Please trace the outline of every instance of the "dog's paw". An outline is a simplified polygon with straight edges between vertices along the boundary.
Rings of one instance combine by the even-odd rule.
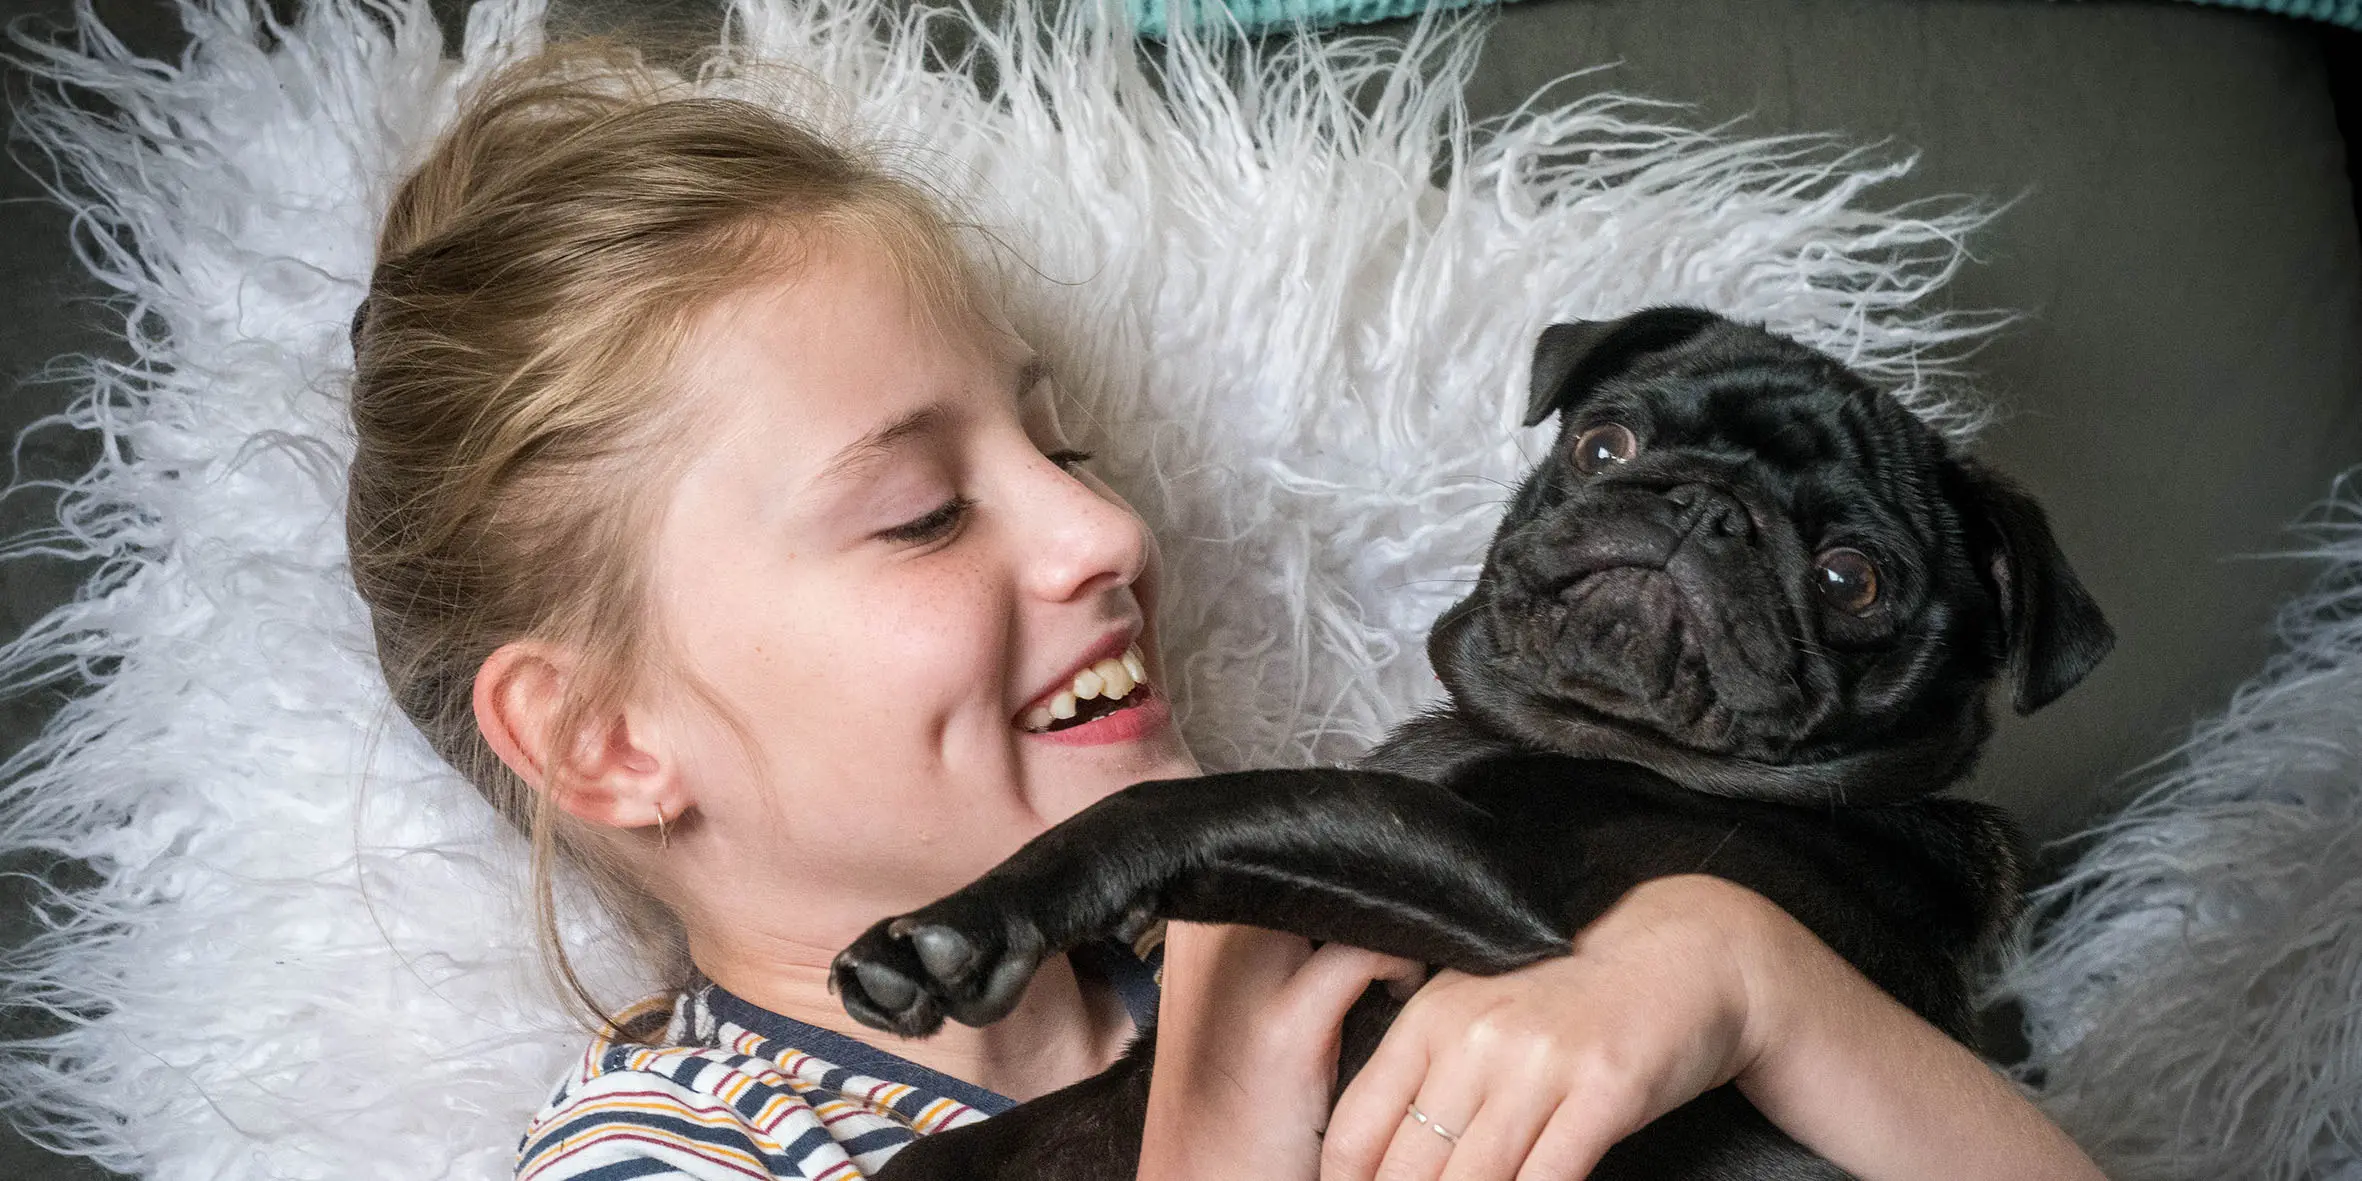
[[[955,921],[944,902],[920,911],[876,924],[835,959],[831,980],[849,1014],[865,1024],[911,1038],[933,1033],[946,1017],[977,1027],[999,1020],[1013,1009],[1046,952],[1045,937],[1028,921],[1012,918],[973,922]]]
[[[890,921],[878,923],[834,959],[829,983],[849,1014],[863,1024],[907,1037],[922,1037],[937,1031],[944,1017],[937,998],[923,985],[924,972],[908,942],[888,935]]]

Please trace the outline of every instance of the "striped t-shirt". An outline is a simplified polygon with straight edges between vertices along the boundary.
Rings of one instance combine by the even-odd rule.
[[[669,1007],[667,1030],[654,1046],[598,1037],[530,1124],[520,1144],[515,1175],[522,1181],[619,1181],[650,1177],[684,1177],[715,1181],[776,1178],[803,1181],[851,1181],[868,1176],[913,1137],[973,1123],[1015,1105],[1011,1099],[844,1036],[765,1010],[707,982],[668,998],[652,998],[617,1018],[625,1027]],[[1152,1018],[1157,993],[1152,966],[1114,947],[1075,950],[1078,971],[1105,976],[1138,1023]]]

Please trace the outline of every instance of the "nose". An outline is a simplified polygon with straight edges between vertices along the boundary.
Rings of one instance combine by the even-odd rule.
[[[1722,537],[1741,542],[1753,541],[1755,532],[1753,518],[1744,504],[1728,493],[1706,485],[1693,483],[1674,487],[1662,495],[1675,506],[1675,530],[1685,537],[1702,534],[1709,537]]]
[[[1149,543],[1144,524],[1122,501],[1096,481],[1043,460],[1027,500],[1024,577],[1031,593],[1051,601],[1067,601],[1130,585],[1141,576],[1148,559]]]

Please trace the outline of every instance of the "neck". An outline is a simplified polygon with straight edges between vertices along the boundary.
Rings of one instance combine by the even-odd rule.
[[[1981,697],[1939,702],[1896,729],[1890,740],[1826,752],[1799,761],[1775,763],[1686,747],[1610,720],[1587,716],[1577,710],[1512,698],[1470,701],[1455,693],[1452,705],[1435,715],[1469,731],[1522,747],[1580,758],[1609,760],[1639,765],[1693,790],[1724,797],[1817,807],[1882,805],[1914,799],[1939,791],[1964,777],[1992,727]]]
[[[848,1036],[926,1067],[1022,1102],[1100,1072],[1120,1055],[1133,1030],[1118,998],[1104,988],[1084,988],[1063,955],[1044,961],[1020,1004],[1004,1019],[981,1029],[950,1023],[926,1039],[905,1039],[852,1021],[829,988],[829,964],[834,951],[784,940],[707,938],[692,929],[689,951],[704,976],[745,1001],[801,1022]]]

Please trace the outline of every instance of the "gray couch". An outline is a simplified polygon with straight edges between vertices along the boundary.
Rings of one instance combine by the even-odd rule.
[[[1895,196],[1961,192],[2020,198],[1981,245],[1983,261],[1950,294],[1959,306],[2018,308],[2030,315],[1976,359],[1986,389],[2013,409],[1983,449],[2049,503],[2067,549],[2121,631],[2119,650],[2088,684],[2036,719],[2007,721],[1971,790],[2017,808],[2039,839],[2063,837],[2122,797],[2128,772],[2166,749],[2262,661],[2273,606],[2310,576],[2303,562],[2257,557],[2284,546],[2282,528],[2362,456],[2362,262],[2353,185],[2332,94],[2352,85],[2356,35],[2254,14],[2165,3],[2052,3],[2045,0],[1530,0],[1503,11],[1470,99],[1480,114],[1501,112],[1571,68],[1618,63],[1575,83],[1695,103],[1698,123],[1737,119],[1746,132],[1829,131],[1921,153],[1921,169]],[[66,221],[21,169],[0,171],[0,368],[0,424],[13,431],[62,404],[69,389],[36,378],[53,355],[111,351],[109,317],[67,250]],[[73,592],[82,570],[27,561],[0,567],[0,608],[12,633]],[[102,0],[97,7],[134,44],[168,55],[177,38],[165,0]],[[20,456],[27,476],[70,474],[88,460],[84,440],[56,430],[31,437]],[[99,1174],[0,1137],[0,1178],[72,1178]],[[39,696],[0,703],[0,740],[13,750],[55,703]],[[14,533],[47,520],[54,502],[28,492],[0,503],[0,527]],[[0,881],[0,942],[23,930],[29,889]],[[58,20],[69,0],[7,0],[0,10]],[[15,865],[61,879],[74,868]]]

